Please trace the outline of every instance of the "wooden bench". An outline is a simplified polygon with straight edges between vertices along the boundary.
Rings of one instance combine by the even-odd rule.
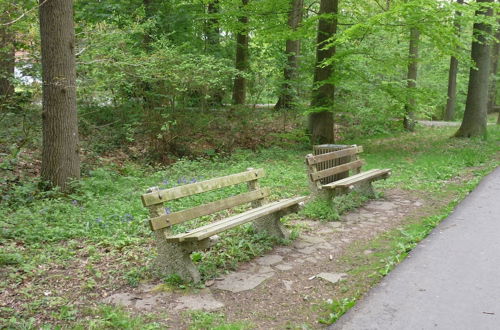
[[[370,195],[374,194],[371,182],[389,177],[391,174],[391,169],[372,169],[361,173],[361,167],[365,164],[363,160],[358,157],[363,150],[362,146],[353,145],[345,149],[329,152],[318,155],[307,154],[306,158],[306,162],[311,189],[316,193],[324,193],[330,196],[346,193],[356,188]],[[341,158],[347,160],[342,164],[333,161]]]
[[[146,194],[142,195],[142,201],[144,206],[149,208],[150,216],[149,222],[151,228],[155,233],[158,251],[158,256],[155,262],[155,267],[162,276],[177,274],[184,280],[198,282],[200,281],[200,275],[196,267],[191,260],[190,255],[193,251],[206,249],[212,245],[217,234],[248,222],[253,222],[258,231],[264,231],[268,234],[282,238],[286,238],[287,234],[281,226],[280,218],[288,213],[297,212],[307,197],[296,197],[275,202],[267,203],[267,198],[270,193],[269,188],[260,188],[259,181],[265,174],[263,169],[249,169],[245,172],[162,190],[156,187],[150,188]],[[167,214],[164,203],[170,201],[243,183],[247,183],[248,191],[237,195],[176,212]],[[239,206],[251,202],[252,209],[205,225],[181,234],[172,234],[171,226],[203,216],[209,215]]]

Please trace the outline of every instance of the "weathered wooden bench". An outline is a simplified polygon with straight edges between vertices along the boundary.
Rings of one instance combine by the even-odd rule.
[[[370,195],[374,194],[371,182],[389,177],[391,174],[391,169],[372,169],[361,173],[361,167],[365,164],[363,160],[358,157],[363,150],[362,146],[353,145],[345,149],[329,152],[318,155],[307,154],[306,158],[306,162],[311,189],[316,193],[322,193],[331,196],[342,194],[350,191],[356,188]],[[344,159],[344,164],[339,164],[333,161],[341,158]]]
[[[264,231],[268,234],[282,238],[288,237],[281,225],[280,218],[287,214],[298,211],[307,197],[296,197],[275,202],[267,203],[267,198],[270,193],[269,188],[260,188],[259,181],[265,174],[263,169],[248,169],[247,171],[213,179],[162,190],[156,187],[150,188],[146,194],[142,195],[143,205],[149,208],[150,216],[149,223],[156,236],[158,256],[155,262],[155,267],[162,276],[177,274],[184,280],[198,282],[200,281],[200,275],[196,267],[191,260],[190,255],[193,251],[208,249],[214,242],[214,237],[224,231],[252,221],[258,231]],[[176,212],[167,214],[164,203],[170,201],[235,185],[245,183],[249,186],[247,192]],[[205,225],[184,233],[178,234],[172,234],[171,226],[203,216],[209,215],[242,205],[251,202],[252,209]]]

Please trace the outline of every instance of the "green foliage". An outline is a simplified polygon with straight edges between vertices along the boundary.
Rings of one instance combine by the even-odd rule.
[[[212,313],[200,311],[194,311],[188,314],[191,319],[191,323],[189,327],[190,330],[200,330],[204,329],[223,330],[238,330],[249,329],[253,328],[250,324],[241,322],[233,323],[227,323],[223,314],[216,313]]]
[[[307,203],[302,212],[305,216],[309,218],[318,219],[324,221],[335,221],[339,219],[339,214],[337,210],[333,209],[331,200],[324,198],[318,198],[308,203]]]
[[[309,218],[316,219],[323,221],[334,221],[339,220],[341,214],[360,206],[369,199],[368,197],[355,191],[352,193],[341,195],[331,199],[320,197],[308,203],[302,211],[303,215]]]
[[[319,322],[323,324],[331,324],[335,322],[344,314],[356,304],[356,298],[343,298],[329,303],[327,308],[329,309],[330,313],[327,319],[320,319]]]
[[[139,317],[131,316],[126,312],[123,309],[112,306],[107,306],[103,305],[95,309],[89,310],[88,313],[91,317],[91,319],[76,324],[75,329],[126,329],[131,330],[148,329],[159,329],[164,328],[159,323],[149,322],[143,317]]]

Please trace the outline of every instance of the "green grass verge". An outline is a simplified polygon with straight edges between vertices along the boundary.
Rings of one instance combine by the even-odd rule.
[[[28,182],[14,187],[2,196],[0,207],[0,265],[0,291],[14,288],[18,293],[15,308],[0,309],[0,318],[4,320],[29,320],[36,317],[36,326],[47,324],[75,325],[77,321],[67,318],[59,319],[55,316],[63,306],[74,306],[76,318],[86,314],[84,310],[71,304],[67,296],[44,296],[44,292],[57,281],[76,283],[75,292],[89,300],[96,299],[102,289],[114,289],[125,286],[136,286],[151,276],[148,266],[154,256],[154,250],[150,250],[152,239],[151,232],[145,222],[148,216],[139,196],[150,186],[159,186],[165,188],[242,171],[249,167],[266,169],[267,175],[261,184],[272,188],[272,199],[309,194],[304,159],[309,150],[300,148],[292,149],[271,148],[255,152],[239,151],[227,158],[207,160],[182,160],[172,166],[161,169],[142,168],[132,163],[120,167],[111,165],[91,170],[75,187],[74,193],[66,196],[55,191],[43,192],[37,191],[36,182]],[[489,140],[474,139],[468,140],[449,139],[455,128],[421,129],[416,133],[374,138],[349,142],[363,145],[366,151],[363,157],[367,160],[368,168],[393,168],[393,177],[376,185],[379,190],[394,188],[412,190],[437,198],[448,190],[459,177],[467,173],[475,183],[487,171],[498,165],[497,151],[500,140],[500,128],[489,127]],[[276,243],[269,238],[257,234],[247,225],[224,233],[217,247],[194,256],[205,278],[210,278],[270,249]],[[245,187],[236,187],[202,197],[187,198],[167,206],[173,211],[235,193]],[[332,221],[338,218],[338,214],[323,215],[325,208],[320,205],[318,210],[309,210],[308,217]],[[358,206],[355,197],[348,197],[343,205]],[[63,273],[69,266],[72,278]],[[457,192],[455,200],[460,200],[463,196]],[[465,183],[463,189],[473,189]],[[78,264],[83,258],[86,266]]]

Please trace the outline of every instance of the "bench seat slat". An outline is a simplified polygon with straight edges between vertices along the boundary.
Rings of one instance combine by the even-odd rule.
[[[279,211],[288,208],[306,200],[308,197],[301,196],[267,204],[263,206],[223,219],[195,229],[191,232],[166,237],[167,241],[173,241],[177,242],[188,241],[198,241],[209,237],[231,228],[235,227],[241,224],[252,221],[265,216]]]
[[[344,157],[358,154],[364,151],[362,146],[354,146],[349,148],[348,148],[330,152],[322,154],[316,155],[308,155],[306,159],[307,159],[307,161],[308,165],[312,165]]]
[[[364,172],[333,182],[322,186],[322,188],[328,189],[343,188],[348,188],[354,184],[366,181],[372,181],[380,179],[386,178],[390,175],[391,171],[390,169],[374,169]]]
[[[150,226],[153,231],[168,227],[186,221],[202,216],[207,215],[224,210],[260,199],[265,198],[270,194],[269,188],[264,188],[241,194],[227,198],[198,206],[177,212],[160,216],[150,219]]]
[[[354,169],[359,168],[365,163],[361,160],[356,160],[351,162],[333,167],[320,171],[313,173],[310,174],[312,181],[316,181],[339,173],[348,171]]]
[[[265,173],[263,169],[254,169],[244,172],[204,181],[196,183],[188,184],[181,186],[149,193],[142,195],[143,205],[147,207],[153,205],[188,196],[226,187],[237,184],[259,179],[263,177]]]

